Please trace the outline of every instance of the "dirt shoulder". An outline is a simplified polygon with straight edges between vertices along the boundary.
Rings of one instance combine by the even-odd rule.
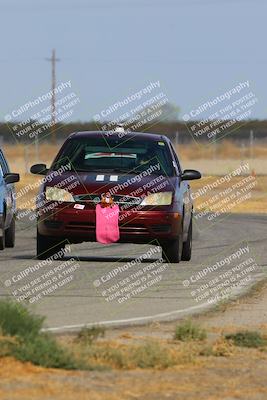
[[[109,400],[137,399],[156,400],[168,399],[195,400],[203,399],[208,400],[226,399],[265,400],[267,396],[267,349],[253,349],[227,346],[221,339],[222,334],[244,329],[257,330],[266,335],[267,331],[267,284],[256,287],[253,292],[232,304],[218,307],[217,311],[196,317],[195,321],[207,329],[208,335],[205,346],[213,346],[214,354],[208,355],[203,352],[185,360],[181,364],[165,369],[136,368],[128,370],[112,369],[105,371],[68,371],[40,368],[27,363],[21,363],[11,358],[0,358],[0,398],[8,400],[54,399],[65,400],[72,399]],[[133,327],[107,330],[105,337],[99,343],[112,343],[113,348],[120,346],[130,346],[148,339],[160,340],[164,345],[173,346],[173,334],[176,322],[160,324],[156,323],[143,327]],[[187,343],[178,349],[190,355],[198,345]],[[57,339],[70,346],[73,340],[72,336],[62,336]]]
[[[19,363],[11,360],[1,360],[0,365],[0,398],[8,400],[29,400],[33,399],[44,400],[48,399],[69,400],[77,399],[104,400],[121,400],[125,399],[156,400],[170,399],[189,400],[201,399],[210,400],[231,400],[235,399],[254,400],[265,400],[267,396],[267,353],[260,354],[255,350],[245,350],[238,354],[229,358],[217,357],[205,359],[197,365],[182,366],[162,371],[146,370],[99,372],[78,372],[74,373],[51,370],[42,370],[36,367],[28,366],[23,366]]]

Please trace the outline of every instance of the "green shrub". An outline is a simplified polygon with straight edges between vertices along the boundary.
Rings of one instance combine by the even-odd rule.
[[[44,318],[42,317],[31,314],[29,310],[24,306],[19,303],[12,302],[12,301],[5,300],[0,302],[0,326],[1,332],[5,335],[18,336],[24,338],[35,337],[38,335],[43,324]]]
[[[167,349],[158,343],[151,341],[153,342],[147,342],[143,345],[137,347],[133,350],[131,358],[132,358],[132,362],[135,367],[144,368],[166,368],[175,365],[175,360],[171,356],[171,355]]]
[[[200,327],[189,320],[186,321],[176,326],[174,337],[175,340],[185,341],[196,340],[202,340],[206,339],[207,335],[205,330]]]
[[[41,333],[41,329],[45,318],[34,315],[24,306],[18,303],[7,301],[0,301],[0,328],[1,334],[7,336],[0,340],[0,356],[12,356],[23,362],[26,361],[32,362],[33,364],[45,367],[69,369],[90,369],[90,367],[83,362],[82,359],[76,360],[74,356],[63,347],[59,345],[53,337],[49,334]]]
[[[232,341],[234,345],[241,347],[255,348],[262,347],[267,345],[267,341],[259,332],[255,331],[240,331],[238,332],[233,334],[229,334],[225,335],[225,338]]]
[[[100,348],[92,348],[89,356],[93,358],[94,360],[105,364],[106,362],[116,368],[124,369],[128,369],[129,367],[129,361],[127,356],[124,351],[120,348],[113,348],[108,346],[104,346]]]
[[[105,335],[105,328],[100,326],[95,326],[88,328],[84,328],[79,332],[77,336],[76,341],[80,342],[84,344],[88,344],[90,345],[96,340],[100,337],[104,337]]]
[[[65,348],[59,345],[53,337],[47,334],[41,334],[30,340],[22,340],[19,345],[13,346],[11,352],[10,350],[10,355],[14,356],[17,359],[24,362],[27,361],[31,362],[36,365],[51,368],[74,369],[78,369],[85,368],[85,366],[80,360],[79,362],[74,359],[73,355],[68,352]]]
[[[92,363],[96,362],[104,365],[108,364],[110,366],[120,369],[145,368],[154,368],[163,369],[177,364],[179,361],[166,346],[164,346],[159,343],[152,340],[144,343],[128,347],[128,346],[113,347],[107,344],[102,346],[94,345],[87,349],[87,356]]]

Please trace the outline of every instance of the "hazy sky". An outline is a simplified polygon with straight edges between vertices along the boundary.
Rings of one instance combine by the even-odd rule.
[[[71,80],[73,89],[80,99],[71,118],[73,120],[89,120],[95,114],[117,101],[141,89],[151,81],[160,81],[161,86],[170,101],[181,108],[181,115],[207,100],[225,92],[242,81],[249,81],[258,100],[253,112],[252,118],[267,118],[266,63],[267,0],[261,0],[0,0],[1,26],[0,24],[1,42],[0,66],[1,70],[1,120],[12,110],[50,90],[51,80],[51,65],[44,59],[51,55],[52,48],[56,48],[57,55],[61,60],[57,65],[57,82]]]

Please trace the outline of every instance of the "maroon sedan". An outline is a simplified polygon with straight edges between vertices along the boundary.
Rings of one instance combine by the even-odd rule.
[[[101,200],[101,195],[109,193],[119,207],[119,222],[120,242],[129,243],[148,243],[161,246],[166,260],[170,262],[178,262],[182,260],[190,260],[192,239],[192,214],[193,208],[188,181],[202,177],[198,171],[182,170],[178,158],[170,141],[166,136],[159,134],[128,132],[123,135],[119,132],[77,132],[70,135],[63,145],[51,166],[48,170],[45,164],[32,165],[31,173],[45,175],[37,199],[37,258],[42,259],[51,257],[64,248],[66,243],[78,243],[86,241],[96,241],[96,206]]]

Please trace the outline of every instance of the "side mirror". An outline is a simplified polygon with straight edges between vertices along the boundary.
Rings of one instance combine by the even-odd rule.
[[[20,175],[17,173],[7,173],[4,175],[4,179],[6,183],[6,184],[10,184],[12,183],[19,182],[20,178]]]
[[[181,175],[181,180],[192,180],[199,179],[201,178],[201,174],[200,172],[195,170],[187,169],[188,170],[184,170],[184,171]]]
[[[46,164],[35,164],[31,166],[30,171],[33,174],[46,175],[48,171],[47,166],[46,168]]]

